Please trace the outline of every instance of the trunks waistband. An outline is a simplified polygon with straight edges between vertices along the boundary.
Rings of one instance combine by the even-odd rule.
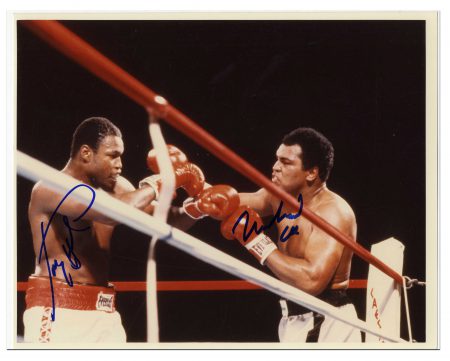
[[[342,289],[338,290],[332,290],[330,289],[325,291],[316,297],[330,304],[335,307],[340,307],[352,303],[352,302],[348,296],[346,290]],[[289,316],[302,314],[306,313],[311,312],[311,310],[298,304],[288,300],[285,300],[287,305],[288,312]]]
[[[109,312],[115,312],[115,292],[113,284],[107,287],[74,283],[71,287],[65,282],[54,278],[52,279],[55,308],[60,308],[76,310],[95,310]],[[50,279],[47,277],[41,277],[31,276],[28,280],[28,286],[25,299],[27,309],[38,306],[48,307],[52,307],[52,295],[50,285]]]

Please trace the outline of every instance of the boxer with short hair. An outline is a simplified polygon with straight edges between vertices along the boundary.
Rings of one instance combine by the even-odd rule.
[[[315,296],[347,312],[349,316],[356,316],[356,310],[346,294],[349,282],[352,255],[351,251],[301,215],[301,211],[285,205],[281,207],[280,200],[265,189],[261,189],[254,193],[240,193],[236,203],[236,196],[231,189],[219,190],[213,198],[202,191],[196,199],[185,204],[185,212],[198,219],[207,214],[222,220],[221,227],[222,234],[228,239],[237,239],[262,265],[266,265],[279,279],[299,289]],[[298,128],[287,134],[276,152],[276,160],[272,172],[272,181],[288,193],[301,201],[303,205],[327,221],[356,242],[357,227],[354,212],[348,203],[341,197],[327,188],[326,182],[333,166],[334,158],[334,150],[331,142],[320,133],[310,128]],[[279,337],[281,342],[361,342],[361,334],[359,330],[327,316],[320,315],[296,304],[285,300],[281,300],[282,316],[279,326]],[[261,217],[270,217],[277,228],[280,238],[276,243],[263,233],[264,227]],[[212,212],[204,204],[212,203],[220,208],[225,204],[234,204],[232,213],[228,208],[226,213],[217,216],[217,209]],[[219,203],[214,199],[223,199]]]
[[[114,287],[108,283],[110,241],[116,222],[76,200],[71,194],[79,192],[99,192],[104,191],[127,204],[148,212],[152,211],[151,202],[156,199],[158,192],[157,182],[142,181],[139,190],[121,175],[122,165],[121,157],[124,151],[124,145],[121,132],[110,120],[100,117],[91,117],[80,123],[73,135],[69,161],[61,172],[79,180],[82,186],[68,193],[66,198],[41,182],[36,183],[32,191],[28,213],[32,232],[36,261],[35,272],[29,279],[26,295],[26,310],[24,314],[25,334],[25,342],[127,342],[119,313],[115,309],[115,297]],[[204,177],[200,169],[194,165],[179,161],[183,158],[181,153],[174,164],[178,187],[184,187],[192,197],[203,188]]]

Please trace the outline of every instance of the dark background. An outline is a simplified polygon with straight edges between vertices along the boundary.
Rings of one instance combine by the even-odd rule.
[[[335,149],[335,166],[327,185],[342,196],[353,206],[358,222],[358,240],[365,247],[393,236],[406,244],[404,274],[425,281],[425,21],[64,21],[65,25],[130,73],[157,92],[265,174],[269,176],[282,135],[299,126],[311,126],[322,132],[333,142]],[[125,143],[123,175],[135,184],[148,173],[145,161],[150,145],[145,110],[40,40],[19,22],[17,42],[17,148],[58,169],[62,168],[68,159],[72,132],[81,120],[91,116],[106,116],[121,128]],[[243,342],[276,341],[279,316],[278,297],[265,291],[223,291],[219,292],[159,292],[159,304],[161,341],[228,341]],[[145,280],[148,238],[125,226],[118,226],[112,242],[111,281]],[[229,184],[241,191],[255,191],[254,185],[182,134],[163,123],[163,129],[167,142],[178,145],[204,172],[208,182]],[[159,280],[226,280],[234,277],[160,242],[157,251]],[[18,281],[25,281],[34,270],[34,257],[26,210],[33,183],[21,177],[17,177]],[[119,293],[118,304],[129,341],[145,341],[145,294],[141,292]],[[188,232],[210,244],[257,267],[256,261],[236,242],[222,239],[217,221],[205,219]],[[425,290],[415,287],[409,295],[414,339],[425,342]],[[365,318],[365,290],[349,290],[360,317]],[[352,279],[367,279],[368,265],[355,256],[352,271]],[[23,333],[24,293],[18,295],[18,330]],[[402,337],[408,337],[403,326]]]

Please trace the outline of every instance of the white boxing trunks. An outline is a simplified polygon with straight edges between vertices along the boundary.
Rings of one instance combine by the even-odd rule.
[[[64,282],[53,278],[53,288],[55,304],[55,320],[51,321],[52,305],[50,282],[48,277],[29,277],[26,295],[26,302],[27,308],[23,317],[25,329],[24,342],[47,343],[82,342],[91,343],[102,342],[121,343],[126,342],[126,334],[121,322],[120,314],[115,309],[115,299],[116,295],[113,287],[104,287],[78,284],[74,283],[72,288]]]
[[[340,342],[353,342],[358,343],[362,342],[360,330],[354,327],[348,325],[331,317],[312,312],[297,304],[284,300],[280,300],[282,312],[282,317],[280,321],[278,331],[280,342],[294,342],[298,343],[313,342],[325,343]],[[357,317],[355,308],[348,298],[344,290],[328,290],[320,298],[325,301],[342,310],[350,317]]]

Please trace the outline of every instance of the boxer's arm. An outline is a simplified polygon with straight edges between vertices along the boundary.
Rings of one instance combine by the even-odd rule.
[[[186,215],[182,207],[171,206],[169,210],[167,221],[168,224],[183,231],[188,230],[198,221]],[[154,209],[157,203],[156,201],[151,203],[142,210],[148,214],[153,215]]]
[[[183,208],[184,207],[180,207],[172,206],[169,211],[168,218],[168,223],[174,227],[179,229],[183,231],[187,231],[188,230],[193,226],[194,226],[197,221],[197,220],[190,217],[186,214]]]
[[[193,226],[196,221],[186,215],[181,207],[171,206],[169,210],[168,219],[168,223],[173,226],[182,230],[187,230]],[[136,191],[136,189],[130,182],[123,178],[123,182],[121,182],[121,186],[118,190],[118,192],[126,196],[130,196],[131,192]],[[148,214],[153,215],[154,209],[157,203],[156,201],[152,201],[141,208],[144,212]]]
[[[168,223],[173,226],[181,230],[185,231],[192,227],[196,222],[195,220],[185,214],[182,207],[171,206],[169,210],[168,217]],[[129,192],[124,195],[126,197],[135,197],[138,196],[134,193],[129,193],[137,190],[133,186],[130,182],[127,181],[122,184],[122,192]],[[154,198],[153,197],[152,201],[144,206],[141,210],[148,214],[153,215],[154,209],[157,201],[153,202]],[[143,187],[146,188],[151,188],[149,187]]]
[[[240,205],[244,205],[248,206],[254,210],[262,217],[268,216],[272,214],[271,201],[272,196],[270,194],[266,189],[263,188],[253,193],[239,193],[240,201]]]
[[[149,207],[156,196],[154,189],[148,186],[137,189],[126,179],[120,176],[114,189],[114,193],[111,195],[125,203],[141,210],[146,211],[147,207]]]
[[[29,208],[29,213],[46,214],[53,214],[53,212],[72,218],[76,218],[83,215],[82,219],[109,224],[114,224],[113,220],[99,212],[91,208],[84,215],[82,214],[87,210],[87,205],[82,203],[75,198],[77,194],[85,196],[89,199],[93,199],[93,195],[92,191],[85,187],[79,187],[75,190],[62,202],[64,195],[55,191],[51,188],[39,181],[33,188],[30,199]]]
[[[278,250],[273,252],[266,260],[266,264],[279,279],[312,295],[318,295],[326,288],[335,273],[341,258],[344,246],[323,231],[314,226],[308,241],[303,258],[298,258],[286,255]],[[344,216],[337,211],[336,208],[329,206],[324,206],[323,209],[317,211],[317,214],[342,231],[346,231],[350,222],[354,224],[354,220],[349,219],[350,215]]]
[[[86,195],[89,198],[93,198],[93,192],[86,187],[80,187],[75,190],[61,203],[64,196],[43,184],[42,182],[38,182],[33,189],[30,201],[30,206],[34,210],[46,213],[52,213],[56,210],[58,214],[64,215],[70,218],[77,218],[86,210],[87,206],[79,201],[74,197],[78,194]],[[122,177],[119,177],[113,192],[108,194],[136,208],[143,209],[151,203],[155,196],[154,191],[150,188],[136,190],[129,181]],[[113,225],[118,223],[101,213],[91,208],[83,215],[83,219]]]

